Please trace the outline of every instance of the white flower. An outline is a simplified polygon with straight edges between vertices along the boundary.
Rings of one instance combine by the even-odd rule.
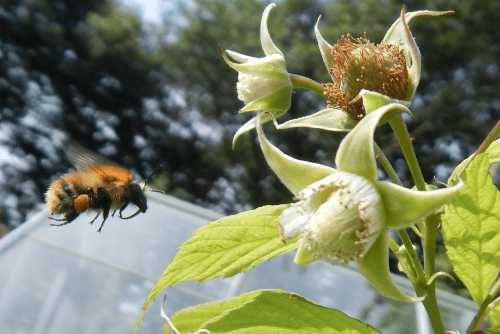
[[[280,218],[281,234],[284,239],[290,239],[302,234],[295,262],[299,264],[305,264],[324,257],[332,257],[344,262],[355,260],[364,255],[370,248],[383,230],[385,225],[385,216],[381,199],[375,187],[367,180],[360,176],[338,171],[310,185],[298,194],[299,201],[284,211]]]
[[[322,165],[296,159],[285,154],[269,142],[262,128],[260,120],[264,115],[258,117],[257,131],[261,148],[268,164],[282,182],[296,197],[297,201],[284,210],[279,219],[281,236],[286,241],[294,241],[298,239],[295,263],[304,264],[321,259],[330,262],[347,262],[353,260],[357,262],[359,270],[381,294],[389,298],[407,302],[415,301],[415,299],[404,295],[393,283],[389,273],[388,256],[388,230],[406,228],[421,221],[426,216],[434,212],[455,195],[461,189],[462,183],[449,188],[429,191],[418,191],[409,189],[390,183],[377,180],[377,169],[374,148],[374,132],[380,122],[398,114],[410,111],[402,104],[388,103],[376,108],[381,102],[379,94],[362,94],[363,104],[373,109],[343,139],[335,156],[336,169]]]

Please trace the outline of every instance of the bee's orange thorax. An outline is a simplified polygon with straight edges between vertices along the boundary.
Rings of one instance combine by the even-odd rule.
[[[99,175],[101,181],[107,184],[113,184],[118,186],[122,186],[127,185],[132,182],[133,178],[132,173],[128,170],[124,168],[116,166],[110,165],[93,165],[88,169],[87,173],[91,173],[93,172]]]

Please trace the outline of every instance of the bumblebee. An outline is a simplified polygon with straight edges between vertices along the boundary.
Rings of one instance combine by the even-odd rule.
[[[75,145],[69,145],[68,157],[77,170],[64,174],[50,184],[46,194],[46,202],[49,213],[49,218],[60,223],[51,223],[52,226],[60,226],[72,223],[82,212],[89,210],[98,212],[89,224],[93,224],[102,213],[102,221],[98,229],[100,233],[113,208],[112,217],[118,210],[120,219],[130,219],[147,210],[147,200],[145,195],[146,187],[146,181],[142,186],[134,181],[133,175],[128,169],[115,165],[85,149]],[[134,204],[139,209],[134,213],[128,216],[123,216],[123,212],[129,204]],[[54,218],[53,215],[62,215],[64,218]]]

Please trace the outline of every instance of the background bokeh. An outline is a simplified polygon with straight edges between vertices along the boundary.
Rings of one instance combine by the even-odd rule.
[[[0,234],[22,223],[42,203],[48,183],[71,167],[65,156],[68,141],[73,140],[131,169],[143,177],[160,165],[164,166],[155,183],[174,196],[226,213],[270,203],[288,202],[291,197],[266,166],[252,133],[244,136],[235,150],[230,149],[234,131],[251,115],[237,114],[241,104],[236,98],[235,85],[237,74],[228,68],[221,59],[219,48],[227,48],[251,55],[261,55],[258,31],[261,12],[267,1],[233,0],[145,1],[141,6],[132,1],[0,0]],[[423,77],[411,109],[415,112],[409,126],[427,180],[446,180],[453,166],[473,151],[500,116],[500,34],[497,30],[500,1],[427,0],[409,1],[370,0],[360,1],[282,0],[271,15],[270,33],[286,55],[289,71],[306,75],[325,83],[328,79],[312,33],[315,21],[321,13],[323,35],[332,43],[343,34],[366,35],[373,41],[379,41],[404,4],[409,9],[455,9],[455,16],[417,19],[411,26],[423,56]],[[287,152],[301,158],[331,164],[341,135],[311,130],[291,129],[278,134],[268,131],[274,143]],[[323,103],[313,94],[296,91],[293,98],[293,108],[287,117],[297,117],[319,110]],[[408,184],[408,174],[397,146],[388,132],[382,129],[377,139]]]

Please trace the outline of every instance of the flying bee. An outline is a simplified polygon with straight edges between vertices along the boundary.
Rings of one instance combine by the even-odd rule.
[[[112,209],[112,217],[118,210],[120,219],[130,219],[147,210],[147,200],[145,195],[146,187],[146,181],[141,185],[135,182],[132,173],[127,169],[113,164],[78,145],[71,144],[68,153],[68,157],[77,170],[63,175],[51,183],[46,194],[46,202],[49,213],[49,218],[60,223],[52,223],[53,226],[62,226],[72,222],[83,212],[88,210],[98,212],[90,222],[92,225],[102,213],[102,221],[97,232],[101,231]],[[134,204],[138,208],[136,212],[128,216],[123,216],[123,212],[129,204]],[[62,215],[64,218],[54,218],[53,215]]]

